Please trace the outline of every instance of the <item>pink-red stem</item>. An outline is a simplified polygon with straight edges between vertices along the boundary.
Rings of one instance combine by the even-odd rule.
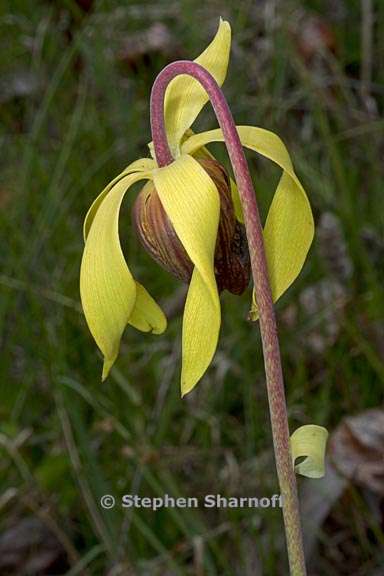
[[[290,569],[292,576],[305,576],[306,572],[295,474],[291,457],[287,411],[277,329],[264,246],[262,229],[256,197],[244,152],[233,118],[223,93],[211,74],[197,63],[190,61],[177,61],[165,67],[155,80],[151,95],[151,127],[156,161],[160,167],[174,162],[167,140],[164,116],[164,100],[166,88],[171,80],[180,74],[187,74],[196,79],[207,92],[222,131],[237,185],[244,215],[244,220],[248,242],[256,299],[258,307],[271,422],[277,471],[283,503],[283,512]]]

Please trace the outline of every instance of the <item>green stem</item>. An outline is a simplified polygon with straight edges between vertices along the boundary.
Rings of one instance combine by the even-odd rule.
[[[166,88],[172,79],[181,74],[187,74],[196,79],[207,92],[222,130],[238,188],[243,210],[251,263],[256,299],[258,307],[270,414],[277,471],[283,503],[283,512],[291,576],[306,576],[306,571],[295,473],[292,462],[286,403],[277,329],[263,240],[263,234],[256,197],[244,152],[230,109],[220,88],[210,73],[198,64],[190,61],[178,61],[169,65],[158,75],[153,86],[151,96],[151,123],[153,143],[158,166],[164,166],[173,162],[166,135],[164,115],[164,100]]]

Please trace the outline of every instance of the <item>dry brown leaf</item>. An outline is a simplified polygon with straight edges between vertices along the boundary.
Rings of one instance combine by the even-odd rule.
[[[34,517],[27,517],[19,520],[3,532],[0,538],[0,573],[20,575],[39,574],[39,575],[65,573],[69,567],[66,552],[56,537],[47,527],[42,521]]]
[[[377,408],[366,411],[356,416],[345,418],[332,435],[329,442],[329,454],[335,467],[341,475],[358,485],[365,487],[380,495],[384,495],[384,409]]]

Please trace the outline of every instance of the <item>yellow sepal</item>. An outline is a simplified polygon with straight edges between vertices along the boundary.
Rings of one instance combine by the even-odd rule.
[[[287,149],[279,137],[270,131],[250,126],[238,126],[237,129],[243,146],[253,150],[270,159],[282,168],[283,172],[269,209],[264,229],[264,241],[272,294],[274,302],[283,294],[296,278],[302,268],[314,236],[314,224],[311,208],[305,192],[294,171]],[[183,144],[182,149],[184,153],[193,154],[202,146],[215,141],[223,141],[223,135],[220,128],[192,136]],[[254,300],[251,312],[251,319],[256,320],[258,316],[257,306]]]
[[[153,171],[154,184],[164,208],[178,236],[195,267],[188,291],[183,320],[181,389],[182,395],[192,390],[209,365],[216,350],[221,319],[219,298],[214,271],[214,254],[218,227],[220,207],[219,195],[215,184],[197,161],[189,155],[183,155],[168,166]]]
[[[136,283],[125,261],[119,239],[118,222],[121,203],[128,188],[138,181],[149,177],[145,172],[137,172],[123,177],[104,194],[93,214],[86,241],[80,271],[80,292],[84,313],[90,330],[104,357],[104,363],[102,379],[106,378],[118,354],[122,334],[127,324],[130,323],[141,330],[159,333],[165,329],[166,321],[162,311],[141,285]]]
[[[167,321],[165,316],[161,309],[155,301],[141,284],[136,281],[136,296],[135,305],[129,318],[128,322],[130,325],[143,332],[150,332],[154,334],[162,334],[165,330],[167,326]]]
[[[208,95],[197,80],[187,75],[182,75],[173,79],[168,86],[166,91],[164,108],[166,132],[169,144],[173,157],[177,157],[180,153],[179,146],[182,138],[187,129],[191,126],[203,107],[209,100]],[[228,65],[231,41],[231,29],[229,23],[220,19],[218,30],[213,40],[199,57],[194,60],[206,69],[216,79],[217,83],[221,86],[226,76]]]
[[[156,165],[152,158],[144,158],[133,162],[129,165],[116,177],[110,182],[96,198],[91,205],[85,217],[83,227],[83,233],[84,241],[86,241],[89,231],[95,215],[102,201],[108,193],[121,179],[130,174],[138,172],[148,172],[153,169]]]

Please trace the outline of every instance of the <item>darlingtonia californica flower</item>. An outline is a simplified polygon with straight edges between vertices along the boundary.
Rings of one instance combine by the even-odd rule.
[[[118,355],[121,337],[128,324],[141,331],[161,334],[166,328],[166,319],[161,309],[147,291],[133,276],[124,257],[119,240],[119,211],[125,195],[136,182],[147,181],[139,192],[133,208],[133,221],[142,244],[158,263],[189,285],[183,316],[181,388],[183,394],[191,391],[209,366],[217,346],[221,321],[220,292],[226,289],[235,294],[241,294],[249,284],[250,266],[242,213],[235,183],[207,149],[209,143],[225,141],[221,127],[195,135],[190,128],[208,100],[207,92],[195,78],[183,74],[170,81],[165,93],[164,112],[165,127],[169,148],[173,158],[172,162],[159,166],[154,158],[143,158],[132,163],[105,188],[92,204],[85,218],[84,229],[85,246],[81,266],[80,289],[83,308],[89,328],[104,357],[103,380],[107,376]],[[272,295],[274,302],[285,292],[300,272],[313,238],[313,219],[307,196],[296,175],[286,148],[278,136],[267,130],[252,126],[237,126],[237,132],[243,146],[269,159],[283,170],[269,210],[264,227],[264,243]],[[231,37],[230,24],[221,20],[214,40],[195,61],[212,75],[220,87],[224,81],[228,65]],[[258,314],[256,302],[253,298],[251,317],[256,320]]]

